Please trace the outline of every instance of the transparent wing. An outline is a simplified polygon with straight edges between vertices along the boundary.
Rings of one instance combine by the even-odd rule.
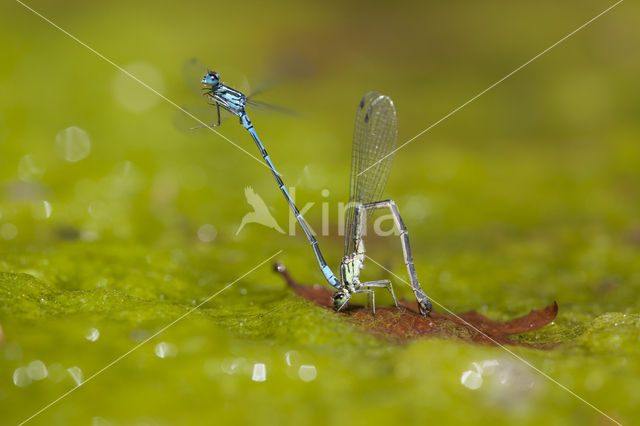
[[[183,63],[182,68],[182,76],[185,84],[191,92],[197,96],[201,97],[203,93],[203,88],[202,79],[208,70],[206,66],[196,58],[192,57]]]
[[[247,102],[247,106],[249,106],[252,110],[256,111],[265,112],[272,112],[280,114],[284,114],[297,117],[301,117],[302,115],[296,111],[288,108],[250,99]]]
[[[273,58],[267,72],[263,74],[253,89],[249,91],[248,98],[251,99],[269,90],[274,87],[290,81],[297,80],[309,77],[314,71],[312,65],[301,55],[297,53],[285,51]]]
[[[206,105],[206,103],[211,103],[204,95],[207,89],[201,82],[203,77],[209,69],[206,65],[196,57],[192,57],[184,62],[182,66],[181,72],[184,83],[189,89],[198,99],[193,99],[189,103],[196,102],[202,102],[202,106],[184,105],[182,110],[178,110],[174,115],[173,120],[175,127],[182,132],[193,134],[191,128],[204,125],[193,117],[193,115],[208,125],[218,123],[217,108],[213,105]],[[262,112],[272,112],[297,116],[301,116],[296,111],[287,108],[266,103],[251,99],[246,103],[252,110]],[[270,77],[263,81],[260,92],[273,83],[275,83],[287,78],[282,78]],[[221,107],[221,121],[233,115],[222,108]],[[244,86],[249,86],[245,78]],[[274,76],[278,73],[270,73]],[[270,84],[266,84],[266,80],[268,80]],[[234,88],[242,90],[242,88],[234,87]],[[290,71],[289,76],[294,72]],[[288,68],[293,68],[290,64]],[[224,83],[224,74],[222,78]],[[300,64],[297,68],[301,68]]]
[[[374,202],[380,200],[391,170],[394,155],[383,158],[395,149],[397,141],[397,117],[395,108],[391,99],[387,96],[371,90],[362,99],[358,107],[355,124],[352,153],[349,206],[347,213],[345,233],[345,256],[351,255],[356,251],[354,238],[355,234],[355,207],[360,204]]]

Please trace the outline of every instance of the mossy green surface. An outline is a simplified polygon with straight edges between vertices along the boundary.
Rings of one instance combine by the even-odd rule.
[[[0,4],[0,36],[0,306],[0,425],[19,424],[73,388],[72,392],[29,421],[33,425],[339,424],[610,424],[593,406],[626,425],[640,417],[640,168],[637,32],[638,6],[627,1],[398,152],[385,195],[395,200],[409,229],[419,280],[437,305],[459,313],[473,308],[495,320],[508,320],[557,300],[560,314],[550,326],[517,338],[533,342],[559,342],[553,350],[484,347],[431,338],[398,347],[369,335],[336,315],[295,296],[271,270],[270,256],[285,264],[300,283],[322,283],[322,276],[300,228],[291,236],[251,223],[238,232],[240,221],[251,209],[244,197],[245,186],[253,186],[285,232],[293,222],[267,168],[210,131],[186,133],[173,128],[174,107],[126,80],[111,66],[15,2]],[[157,8],[157,2],[53,3],[34,1],[30,5],[179,104],[190,102],[179,72],[183,61],[195,54],[220,72],[224,80],[243,89],[243,76],[258,80],[271,59],[298,50],[312,63],[316,74],[275,89],[264,99],[298,109],[304,118],[256,114],[251,118],[300,207],[314,203],[305,213],[332,267],[343,253],[336,205],[347,200],[351,136],[356,104],[367,90],[376,89],[393,97],[399,116],[399,144],[406,141],[607,7],[598,1],[505,6],[503,2],[441,4],[226,2],[209,7],[197,1]],[[397,238],[371,237],[367,246],[370,257],[405,277]],[[85,130],[91,143],[90,153],[78,161],[55,137],[71,125]],[[219,131],[253,156],[260,155],[236,119],[227,119]],[[463,373],[488,360],[498,360],[495,371],[486,370],[476,391],[461,384]],[[377,279],[389,276],[370,262],[362,274]],[[251,380],[260,363],[265,365],[266,381]],[[84,384],[79,387],[67,368],[82,371]],[[410,289],[396,281],[396,293],[410,297]],[[47,367],[47,377],[37,381],[39,362]]]

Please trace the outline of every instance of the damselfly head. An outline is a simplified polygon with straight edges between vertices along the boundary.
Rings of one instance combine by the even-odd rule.
[[[344,290],[339,290],[331,297],[333,297],[334,307],[337,311],[340,311],[346,304],[350,298],[350,293]]]
[[[219,75],[217,72],[213,71],[208,71],[204,76],[202,80],[202,83],[207,85],[213,87],[217,86],[219,83]]]

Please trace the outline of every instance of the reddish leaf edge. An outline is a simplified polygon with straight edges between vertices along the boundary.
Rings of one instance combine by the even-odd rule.
[[[405,344],[420,338],[437,337],[489,346],[520,346],[538,349],[550,349],[558,345],[558,342],[525,342],[513,339],[509,336],[537,330],[552,322],[557,317],[558,307],[556,301],[541,309],[532,309],[528,314],[505,322],[495,321],[473,310],[459,314],[443,313],[432,311],[426,318],[419,314],[417,308],[417,302],[399,300],[399,308],[392,306],[376,307],[375,319],[370,308],[359,305],[350,305],[337,314],[358,325],[370,333],[398,344]],[[317,284],[303,285],[294,280],[285,266],[279,263],[273,263],[274,271],[281,275],[287,284],[297,295],[326,309],[333,310],[332,289]]]

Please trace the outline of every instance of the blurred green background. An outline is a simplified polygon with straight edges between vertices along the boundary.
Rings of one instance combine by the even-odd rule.
[[[251,211],[243,192],[251,185],[286,231],[289,219],[287,207],[266,168],[211,131],[183,132],[174,127],[175,108],[15,1],[0,4],[0,321],[5,339],[0,345],[0,424],[19,423],[281,249],[278,257],[302,283],[324,282],[300,228],[293,237],[252,223],[236,235],[242,216]],[[640,418],[640,300],[640,161],[638,4],[625,2],[398,152],[385,195],[396,200],[411,235],[416,266],[424,289],[435,301],[458,313],[472,308],[504,321],[557,300],[561,310],[555,323],[520,339],[563,343],[550,352],[516,348],[511,350],[621,423]],[[406,141],[614,3],[600,1],[538,2],[192,2],[33,2],[27,4],[179,105],[197,102],[184,83],[180,66],[193,55],[221,73],[224,82],[244,90],[270,73],[282,58],[300,55],[314,72],[279,85],[260,99],[296,109],[303,117],[255,113],[252,119],[286,184],[295,186],[298,205],[314,204],[305,214],[312,227],[320,233],[326,202],[331,233],[319,239],[330,266],[338,266],[343,240],[337,233],[337,203],[347,200],[353,122],[357,102],[371,88],[392,96],[399,114],[399,144]],[[266,264],[30,421],[41,425],[298,424],[611,424],[608,419],[502,350],[431,338],[399,348],[362,332],[340,318],[293,296]],[[404,278],[399,243],[392,237],[369,239],[368,254]],[[246,131],[232,117],[219,131],[253,155],[259,155]],[[370,262],[362,275],[378,279],[389,276]],[[411,296],[409,288],[395,281],[396,293]],[[259,364],[265,364],[266,381],[259,381]]]

